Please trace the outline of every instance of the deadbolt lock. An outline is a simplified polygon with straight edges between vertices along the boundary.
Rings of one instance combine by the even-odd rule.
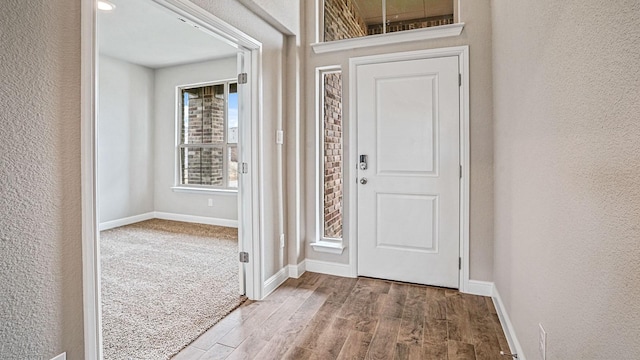
[[[367,157],[367,155],[360,155],[359,160],[359,166],[360,170],[367,170],[368,166]]]

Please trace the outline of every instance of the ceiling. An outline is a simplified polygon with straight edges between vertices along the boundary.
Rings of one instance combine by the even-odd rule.
[[[237,53],[237,49],[217,38],[212,34],[207,33],[179,19],[177,15],[149,0],[108,0],[117,6],[110,12],[98,11],[98,48],[100,53],[129,62],[156,69],[171,66],[233,56]]]
[[[393,22],[437,16],[453,14],[454,7],[453,0],[386,0],[386,11],[387,21]],[[356,4],[363,19],[367,25],[379,24],[382,23],[382,0],[355,0]]]

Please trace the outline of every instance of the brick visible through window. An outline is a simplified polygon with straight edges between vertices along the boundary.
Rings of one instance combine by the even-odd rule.
[[[181,108],[179,121],[180,141],[179,147],[180,169],[180,185],[199,186],[221,188],[237,188],[237,178],[238,110],[237,83],[224,82],[196,87],[182,87],[179,92]]]
[[[384,2],[380,0],[324,0],[324,42],[409,30],[452,24],[454,23],[454,0],[388,0]]]
[[[343,205],[343,148],[342,115],[342,72],[322,72],[323,79],[322,94],[323,114],[322,118],[323,124],[322,144],[323,150],[322,158],[323,180],[323,238],[342,239],[343,218],[342,213]]]

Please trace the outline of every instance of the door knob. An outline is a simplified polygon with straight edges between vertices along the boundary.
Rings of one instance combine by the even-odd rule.
[[[367,184],[368,180],[367,179],[363,177],[363,178],[360,179],[360,184],[364,185]]]

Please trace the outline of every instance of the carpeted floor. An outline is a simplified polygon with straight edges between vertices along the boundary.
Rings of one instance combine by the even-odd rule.
[[[104,358],[108,360],[117,359],[168,359],[242,303],[246,298],[238,295],[237,229],[154,219],[102,232],[100,236],[102,284],[102,298]]]

